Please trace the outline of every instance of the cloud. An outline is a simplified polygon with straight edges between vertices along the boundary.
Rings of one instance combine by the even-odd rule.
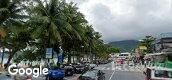
[[[101,34],[102,32],[103,38],[101,38],[107,42],[120,40],[131,39],[140,39],[147,35],[153,35],[153,36],[166,32],[172,32],[172,4],[171,0],[74,0],[78,5],[80,11],[85,15],[87,20],[92,24],[95,30],[100,32]]]

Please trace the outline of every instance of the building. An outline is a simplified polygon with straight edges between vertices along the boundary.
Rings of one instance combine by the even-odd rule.
[[[153,47],[153,51],[156,52],[162,52],[166,51],[164,52],[168,51],[172,51],[172,33],[162,33],[162,34],[158,36],[153,45],[155,45]]]

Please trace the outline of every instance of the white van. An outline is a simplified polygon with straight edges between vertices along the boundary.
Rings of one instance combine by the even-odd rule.
[[[132,54],[127,52],[125,53],[120,53],[118,56],[118,58],[126,59],[130,57],[131,55]]]

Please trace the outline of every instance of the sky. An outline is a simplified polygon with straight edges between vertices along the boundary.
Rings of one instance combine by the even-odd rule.
[[[102,34],[102,39],[106,42],[135,39],[138,40],[144,38],[144,36],[151,35],[156,37],[158,35],[162,33],[172,32],[172,0],[68,0],[73,2],[78,4],[76,5],[79,7],[79,11],[83,13],[90,24],[91,26],[92,24],[94,29]]]

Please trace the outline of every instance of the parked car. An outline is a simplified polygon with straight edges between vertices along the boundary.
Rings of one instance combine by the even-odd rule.
[[[64,76],[65,78],[65,73],[64,69],[57,67],[53,66],[55,67],[50,67],[49,70],[48,75],[46,75],[46,80],[63,80]]]
[[[72,66],[75,67],[79,65],[81,65],[81,63],[72,63]]]
[[[102,72],[102,71],[95,69],[91,69],[93,70],[90,70],[79,76],[78,80],[105,80],[105,73]]]
[[[85,71],[88,71],[90,68],[90,64],[84,64],[85,68]]]
[[[63,67],[65,72],[65,76],[72,76],[74,73],[74,67],[73,69],[72,65],[64,65]]]
[[[81,74],[87,71],[88,69],[89,71],[89,65],[77,64],[79,65],[73,65],[75,73],[80,74]]]
[[[92,69],[96,67],[98,65],[94,64],[89,64],[90,69]]]

